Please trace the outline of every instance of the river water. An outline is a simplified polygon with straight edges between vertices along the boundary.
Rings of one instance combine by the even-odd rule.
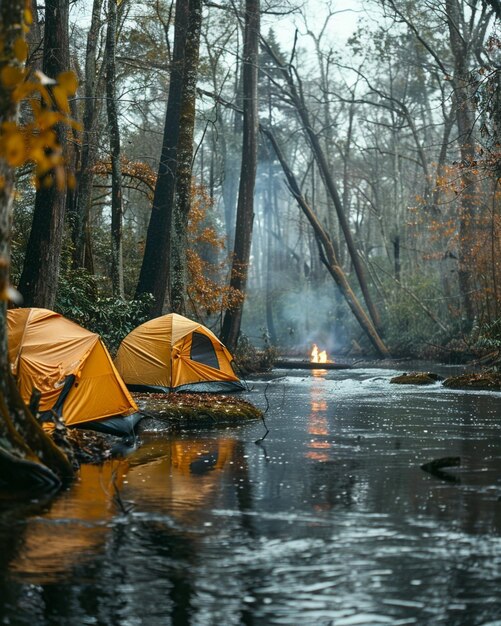
[[[254,379],[248,399],[267,410],[266,419],[270,432],[260,445],[254,442],[265,433],[261,421],[236,427],[171,435],[151,430],[142,434],[142,446],[126,459],[110,461],[101,467],[83,466],[79,480],[53,500],[1,506],[0,515],[0,624],[22,625],[177,626],[283,625],[356,626],[398,625],[501,626],[501,395],[492,392],[450,391],[438,385],[423,387],[393,385],[388,382],[397,372],[379,369],[356,369],[325,372],[278,371],[270,378]],[[435,476],[422,471],[420,464],[443,456],[460,456],[462,465]]]

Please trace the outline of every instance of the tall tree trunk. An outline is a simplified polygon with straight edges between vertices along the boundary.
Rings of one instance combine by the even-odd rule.
[[[368,317],[350,286],[343,271],[338,262],[332,242],[314,213],[309,206],[301,193],[299,186],[292,172],[288,166],[278,145],[271,131],[263,129],[270,141],[285,173],[291,191],[303,212],[313,228],[322,261],[336,283],[357,320],[379,355],[386,359],[390,354],[369,317]]]
[[[9,278],[11,213],[14,194],[14,176],[4,159],[0,155],[0,173],[3,183],[0,187],[0,478],[10,486],[24,487],[45,486],[58,486],[60,482],[55,472],[61,475],[71,475],[72,469],[66,457],[44,432],[22,401],[11,374],[7,346],[6,303],[9,296]],[[0,74],[7,65],[16,65],[13,43],[23,35],[20,26],[25,6],[24,0],[12,0],[8,4],[4,2],[0,3],[0,38],[2,42],[2,53],[0,57]],[[0,124],[16,122],[17,116],[17,106],[11,97],[11,91],[6,89],[0,83]]]
[[[120,134],[116,96],[116,80],[115,57],[117,26],[117,0],[108,0],[108,20],[106,40],[106,95],[112,175],[111,184],[111,269],[112,291],[115,297],[124,299],[123,252],[122,224],[123,220],[122,191],[122,176],[120,159],[121,155]]]
[[[254,190],[257,166],[258,94],[257,84],[258,70],[258,49],[260,21],[260,0],[246,0],[245,11],[245,24],[243,58],[243,129],[242,158],[233,257],[230,286],[235,289],[245,293],[246,289],[251,246],[254,215]],[[240,330],[244,303],[240,302],[233,310],[226,310],[222,330],[223,340],[231,350],[235,350]]]
[[[189,15],[189,0],[176,0],[174,45],[170,77],[169,93],[164,128],[162,151],[159,166],[145,248],[138,284],[136,290],[136,298],[144,293],[152,293],[155,301],[150,309],[150,318],[161,315],[166,303],[169,308],[170,302],[165,303],[166,296],[170,293],[169,285],[170,261],[170,240],[177,168],[177,152],[184,71],[184,63]]]
[[[10,371],[7,347],[7,335],[6,316],[9,286],[10,250],[10,240],[12,217],[12,208],[14,196],[14,174],[0,153],[0,179],[4,182],[0,187],[0,394],[7,394],[8,390],[7,382]],[[14,41],[20,35],[17,27],[22,21],[22,16],[25,5],[25,0],[13,0],[8,7],[4,1],[0,5],[0,37],[4,46],[0,58],[0,70],[15,64],[13,46]],[[0,80],[0,127],[7,123],[17,122],[18,106],[11,96],[11,90],[5,88]]]
[[[459,264],[458,275],[463,313],[463,317],[468,325],[472,323],[475,315],[474,298],[475,287],[474,268],[472,253],[476,240],[478,201],[479,191],[475,175],[471,170],[476,157],[475,153],[474,126],[474,104],[470,88],[468,38],[459,30],[461,21],[460,10],[457,0],[446,0],[446,8],[450,42],[454,60],[454,70],[453,81],[458,139],[462,163],[461,178],[462,188],[459,221]]]
[[[219,123],[221,128],[220,132],[225,141],[224,151],[222,152],[223,164],[222,196],[223,200],[226,238],[226,247],[229,253],[234,247],[235,223],[237,198],[238,190],[238,160],[235,156],[237,150],[236,145],[236,139],[241,137],[243,129],[241,116],[232,112],[232,119],[228,120],[227,126],[224,125],[223,120],[218,117]],[[240,30],[236,31],[237,40],[236,55],[234,78],[234,90],[237,107],[241,109],[242,95],[242,73],[240,70],[240,57],[239,53],[240,45]],[[231,129],[227,132],[227,127]],[[215,89],[216,94],[219,90]]]
[[[61,250],[63,237],[66,200],[66,183],[55,182],[55,171],[50,171],[44,177],[37,190],[32,225],[19,286],[25,306],[37,306],[51,309],[54,305],[59,275]],[[68,18],[69,0],[46,0],[45,9],[43,73],[52,78],[57,77],[60,73],[69,69]],[[56,129],[57,138],[64,151],[66,142],[66,130],[61,124]]]
[[[202,13],[202,0],[189,0],[189,18],[186,37],[183,79],[179,125],[179,136],[177,150],[177,162],[176,193],[170,241],[171,258],[170,263],[170,301],[172,313],[186,314],[187,280],[188,219],[191,205],[193,141],[195,122],[195,109]]]
[[[96,135],[96,124],[100,108],[100,101],[96,97],[103,75],[102,68],[97,68],[97,51],[101,26],[101,13],[103,0],[93,0],[91,23],[87,37],[85,64],[84,105],[82,124],[80,159],[77,176],[77,187],[74,208],[72,235],[74,249],[73,262],[75,267],[85,267],[92,271],[92,255],[86,234],[92,202],[93,168],[97,158],[98,143]]]

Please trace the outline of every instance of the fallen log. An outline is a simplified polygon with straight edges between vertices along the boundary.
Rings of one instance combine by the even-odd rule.
[[[289,369],[319,369],[326,370],[347,369],[351,368],[351,364],[333,362],[321,363],[299,360],[275,360],[273,366],[274,368]]]

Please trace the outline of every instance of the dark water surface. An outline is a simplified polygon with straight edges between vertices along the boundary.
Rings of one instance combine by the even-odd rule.
[[[501,626],[501,394],[449,391],[439,385],[420,387],[389,385],[392,370],[360,369],[324,373],[283,371],[282,380],[257,380],[248,398],[261,407],[270,406],[266,419],[271,431],[261,446],[253,442],[264,433],[259,421],[236,428],[169,436],[161,432],[144,433],[142,447],[125,460],[109,462],[102,467],[82,467],[81,480],[49,503],[33,502],[23,508],[3,504],[0,513],[0,623],[16,625],[225,626],[233,625],[344,626],[400,625]],[[462,467],[449,469],[440,479],[420,470],[421,463],[443,456],[461,456]],[[118,502],[113,482],[121,495]]]

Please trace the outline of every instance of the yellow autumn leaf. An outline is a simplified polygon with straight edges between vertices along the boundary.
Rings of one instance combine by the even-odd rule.
[[[59,74],[57,78],[58,85],[65,91],[67,95],[72,96],[76,93],[78,86],[78,81],[76,76],[74,72],[70,71],[66,71]]]
[[[25,162],[26,151],[26,147],[23,135],[19,132],[9,134],[5,139],[5,157],[9,165],[13,167],[18,167]]]
[[[33,18],[31,10],[28,8],[27,8],[24,10],[23,17],[25,24],[30,25],[33,23]]]
[[[65,113],[70,113],[69,105],[67,97],[67,92],[57,84],[52,90],[53,96],[59,110]]]
[[[22,82],[24,77],[24,72],[20,68],[8,65],[2,68],[0,76],[1,81],[5,87],[10,88],[16,87],[18,83]]]
[[[79,131],[83,130],[82,124],[74,120],[70,119],[68,120],[66,120],[66,122],[69,126],[77,131]]]
[[[15,56],[18,61],[22,63],[26,60],[28,53],[28,46],[26,42],[23,38],[18,38],[14,43],[13,47],[13,51]]]
[[[41,112],[41,105],[40,100],[32,98],[34,99],[30,99],[30,104],[34,117],[37,119]]]
[[[50,128],[56,124],[60,120],[60,116],[58,112],[54,111],[46,110],[42,110],[37,116],[36,120],[41,130],[43,131]]]
[[[46,87],[42,84],[41,83],[38,87],[38,91],[39,91],[43,100],[48,107],[52,106],[52,102],[51,97]]]
[[[6,135],[7,134],[16,132],[18,129],[18,127],[16,123],[11,121],[5,121],[1,126],[1,128],[2,134]]]
[[[16,86],[13,92],[12,97],[15,102],[19,102],[23,100],[33,92],[38,90],[36,85],[31,82],[22,82]]]
[[[45,152],[42,147],[38,146],[35,146],[29,151],[28,156],[30,160],[37,164],[43,162],[46,158]]]

